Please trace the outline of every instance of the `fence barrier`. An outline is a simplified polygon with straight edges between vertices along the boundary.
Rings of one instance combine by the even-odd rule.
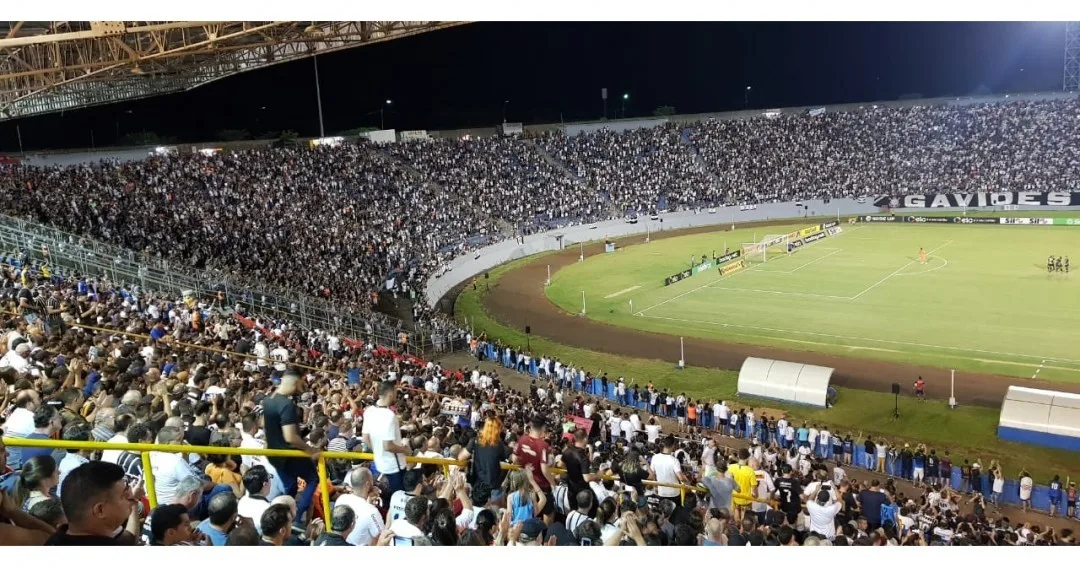
[[[579,376],[573,376],[570,386],[573,390],[651,414],[647,401],[638,398],[640,390],[627,385],[623,398],[618,396],[616,382],[608,382],[606,390],[601,380],[595,379],[589,384],[584,383]],[[490,342],[478,345],[480,355],[485,359],[499,362],[504,367],[528,374],[533,377],[539,377],[538,365],[533,357],[527,366],[511,360],[504,346],[501,352]],[[855,439],[852,466],[867,470],[877,470],[877,460],[875,455],[870,455],[869,462],[861,440]],[[1051,500],[1051,491],[1048,485],[1033,485],[1031,504],[1034,509],[1048,512]],[[1004,483],[1000,503],[1020,506],[1019,480],[1007,479]],[[911,471],[902,470],[900,459],[887,457],[884,469],[886,475],[906,480],[912,480]],[[971,491],[970,483],[962,479],[961,464],[953,462],[949,487],[965,493]],[[711,430],[715,428],[714,417],[710,408],[698,408],[698,422],[701,427]],[[981,492],[989,504],[992,491],[993,479],[984,473],[981,484]],[[818,447],[818,455],[828,459],[835,458],[830,445],[826,447]],[[767,433],[761,435],[756,428],[755,434],[765,441],[773,441],[784,446],[784,440],[771,438]],[[660,417],[672,417],[659,405],[661,411],[655,414]],[[1058,494],[1059,513],[1066,498]],[[1062,478],[1062,493],[1067,487],[1066,478]]]
[[[7,445],[13,447],[93,451],[115,450],[141,453],[147,498],[152,509],[157,507],[153,470],[150,461],[150,452],[167,453],[240,456],[257,456],[281,458],[311,458],[307,453],[297,450],[264,449],[182,445],[163,445],[147,443],[108,443],[102,442],[46,440],[6,437],[2,440]],[[321,452],[316,459],[324,520],[328,527],[331,523],[330,484],[326,464],[326,460],[347,460],[374,461],[373,453],[347,452]],[[442,466],[445,472],[449,466],[466,467],[468,462],[449,459],[414,457],[406,457],[407,464],[432,464]],[[678,488],[683,500],[687,491],[708,492],[703,487],[662,483],[646,480],[644,484],[648,486]],[[502,470],[518,470],[520,466],[503,463]],[[550,467],[549,471],[561,475],[566,470]]]

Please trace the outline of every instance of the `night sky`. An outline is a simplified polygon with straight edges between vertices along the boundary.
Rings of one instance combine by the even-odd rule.
[[[609,89],[608,115],[621,111],[621,93],[630,93],[627,116],[648,116],[658,106],[671,105],[681,114],[741,109],[746,86],[752,86],[749,107],[758,108],[896,99],[904,95],[961,96],[981,90],[998,93],[1061,89],[1064,23],[606,23],[479,23],[318,57],[326,135],[364,126],[379,126],[379,108],[387,98],[394,102],[385,115],[386,128],[431,130],[491,126],[501,122],[505,99],[508,122],[537,123],[599,119],[602,113],[601,86]],[[88,147],[112,145],[126,134],[146,130],[184,142],[211,141],[221,129],[242,129],[254,133],[294,130],[302,136],[319,135],[312,60],[308,59],[227,78],[189,92],[59,114],[0,123],[0,151],[17,151],[16,124],[20,124],[25,149]]]

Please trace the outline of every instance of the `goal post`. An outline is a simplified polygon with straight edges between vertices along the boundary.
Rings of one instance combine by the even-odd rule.
[[[786,255],[788,252],[789,235],[766,235],[761,241],[753,243],[744,243],[742,247],[743,257],[747,262],[754,263],[765,263],[778,256]]]

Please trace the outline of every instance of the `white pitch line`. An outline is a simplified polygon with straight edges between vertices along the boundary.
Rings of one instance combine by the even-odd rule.
[[[660,306],[705,288],[711,286],[720,281],[724,281],[729,278],[739,274],[751,271],[755,271],[755,268],[745,268],[727,276],[722,276],[717,280],[711,281],[698,287],[663,301],[641,310],[637,314],[642,316],[645,312]]]
[[[1047,360],[1042,360],[1040,365],[1039,366],[1035,371],[1032,377],[1030,378],[1033,380],[1037,379],[1037,377],[1039,373],[1043,368]]]
[[[834,251],[824,255],[816,259],[810,261],[794,269],[787,272],[781,272],[783,273],[792,274],[810,265],[843,251],[842,249],[835,249]]]
[[[890,279],[900,273],[900,272],[916,262],[916,260],[912,260],[895,271],[886,276],[877,282],[868,287],[861,292],[851,298],[852,300],[856,300],[863,295]],[[950,239],[949,241],[929,252],[927,256],[947,246],[954,242]]]
[[[640,288],[640,285],[636,285],[613,293],[603,297],[605,299],[609,299],[631,292]]]
[[[694,323],[741,329],[745,329],[781,333],[786,333],[821,337],[844,340],[860,341],[954,351],[962,352],[1035,359],[1040,359],[1046,361],[1055,361],[1076,364],[1080,364],[1080,360],[1047,357],[1043,355],[1033,355],[1017,353],[1003,352],[939,345],[916,343],[901,341],[839,335],[809,331],[782,329],[708,321],[657,316],[646,316],[644,317],[687,323]],[[846,345],[834,345],[843,348]]]
[[[742,288],[713,286],[712,289],[715,289],[729,291],[737,291],[761,293],[806,297],[849,300],[852,298],[845,296],[838,296],[815,294],[809,293],[789,292],[773,290],[754,289]]]
[[[927,274],[944,268],[948,266],[948,260],[944,258],[939,256],[934,257],[944,261],[943,265],[928,270],[917,272],[905,273],[897,274],[897,277],[912,276],[918,276]]]

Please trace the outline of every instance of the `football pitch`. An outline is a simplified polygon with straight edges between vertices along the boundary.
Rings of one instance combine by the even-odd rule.
[[[1080,226],[1042,226],[897,224],[844,224],[842,233],[720,277],[716,267],[665,287],[664,278],[688,268],[692,258],[737,249],[768,234],[783,234],[811,223],[753,229],[741,229],[655,240],[595,256],[557,271],[546,289],[549,299],[568,312],[580,313],[584,296],[586,316],[611,324],[667,334],[920,364],[967,371],[1080,383],[1080,318],[1080,274],[1047,274],[1047,255],[1080,257]],[[920,246],[929,254],[925,265],[918,260]]]

